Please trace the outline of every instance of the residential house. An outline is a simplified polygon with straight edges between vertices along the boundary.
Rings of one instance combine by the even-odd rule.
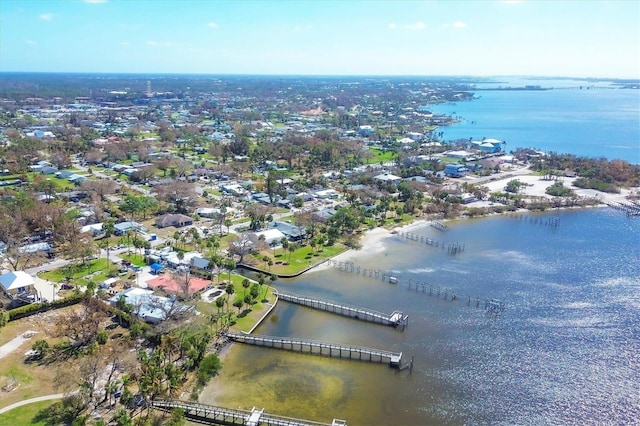
[[[177,227],[181,227],[188,226],[193,224],[193,220],[191,217],[181,214],[166,214],[159,217],[155,219],[155,226],[159,228],[163,228],[171,226]]]
[[[169,315],[173,312],[186,310],[186,306],[176,306],[177,303],[175,298],[171,298],[154,295],[153,290],[132,287],[122,292],[118,293],[108,300],[113,307],[117,305],[121,297],[127,304],[132,306],[133,312],[137,317],[148,323],[157,324],[168,318]]]
[[[450,163],[445,166],[444,174],[448,177],[452,177],[456,178],[463,177],[467,175],[468,169],[466,166],[459,164]]]
[[[277,229],[283,234],[291,241],[300,241],[306,237],[306,229],[301,226],[297,226],[287,222],[274,221],[271,225],[271,229]]]
[[[114,226],[114,233],[116,236],[120,236],[125,235],[130,231],[136,231],[143,228],[142,227],[142,226],[136,222],[132,221],[125,221],[127,222],[116,223]]]
[[[0,286],[5,294],[11,299],[24,297],[25,298],[30,294],[36,294],[34,286],[35,282],[34,277],[23,271],[5,271],[0,276]]]
[[[396,184],[402,181],[402,178],[398,176],[388,173],[382,173],[384,174],[376,175],[373,179],[375,180],[387,183]]]
[[[267,230],[258,231],[252,234],[249,234],[249,238],[255,246],[260,239],[264,240],[266,244],[273,247],[279,245],[283,238],[287,238],[284,233],[277,229],[272,228]]]

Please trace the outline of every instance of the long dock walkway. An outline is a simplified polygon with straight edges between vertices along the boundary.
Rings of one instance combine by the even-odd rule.
[[[390,367],[401,368],[402,356],[402,352],[399,353],[383,350],[340,344],[322,342],[304,339],[231,333],[226,333],[227,338],[236,342],[303,353],[333,357],[345,359],[383,363],[388,363]]]
[[[404,315],[402,311],[395,311],[389,315],[379,312],[360,307],[353,306],[323,299],[318,299],[282,292],[278,290],[277,293],[278,299],[305,306],[315,309],[360,320],[390,326],[399,327],[403,332],[408,323],[408,315]]]
[[[196,403],[177,400],[151,400],[150,405],[154,408],[169,412],[175,408],[179,408],[183,410],[186,418],[191,421],[204,424],[225,425],[237,425],[256,426],[260,425],[279,426],[347,426],[346,420],[335,419],[330,423],[323,423],[301,419],[291,418],[264,413],[264,409],[259,410],[254,407],[251,411],[238,409],[232,409]]]

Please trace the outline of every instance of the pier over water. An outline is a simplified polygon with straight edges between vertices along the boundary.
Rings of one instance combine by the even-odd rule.
[[[360,320],[400,328],[403,332],[408,323],[408,315],[404,315],[402,311],[395,311],[389,315],[364,308],[352,306],[328,300],[318,299],[282,292],[278,290],[277,295],[280,300],[305,306],[315,309]]]
[[[256,426],[260,425],[277,426],[347,426],[346,420],[333,419],[332,423],[323,423],[301,419],[279,416],[265,413],[264,409],[259,410],[254,407],[251,411],[239,409],[232,409],[196,403],[177,400],[153,400],[149,403],[153,408],[169,412],[176,408],[182,409],[186,418],[190,421],[205,424],[218,424]]]
[[[233,333],[226,333],[226,337],[231,340],[236,342],[302,353],[347,359],[371,362],[386,363],[391,367],[396,368],[401,368],[402,356],[402,352],[398,353],[384,350],[340,344],[322,342],[304,339],[254,335]]]

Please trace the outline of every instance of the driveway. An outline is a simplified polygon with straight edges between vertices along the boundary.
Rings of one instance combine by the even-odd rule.
[[[27,341],[31,339],[31,337],[37,332],[33,331],[26,331],[20,335],[0,347],[0,359],[1,359],[9,355]]]

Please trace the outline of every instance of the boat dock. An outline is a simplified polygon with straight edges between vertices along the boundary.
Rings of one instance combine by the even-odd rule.
[[[347,426],[346,420],[335,419],[330,423],[323,423],[301,419],[279,416],[265,413],[263,409],[259,410],[254,407],[251,411],[238,409],[232,409],[191,402],[176,400],[151,400],[150,404],[153,408],[168,412],[176,408],[184,410],[184,416],[189,420],[198,423],[220,425],[218,424],[237,425],[256,426],[261,425],[284,426]]]
[[[352,306],[328,300],[318,299],[282,292],[278,290],[277,295],[278,299],[323,311],[349,317],[355,319],[400,328],[403,332],[408,323],[408,316],[399,311],[395,311],[389,315],[364,308]]]
[[[391,367],[401,369],[402,356],[402,352],[399,353],[383,350],[340,344],[322,342],[304,339],[254,335],[233,333],[226,333],[226,337],[235,342],[303,353],[347,359],[371,362],[386,363]]]

